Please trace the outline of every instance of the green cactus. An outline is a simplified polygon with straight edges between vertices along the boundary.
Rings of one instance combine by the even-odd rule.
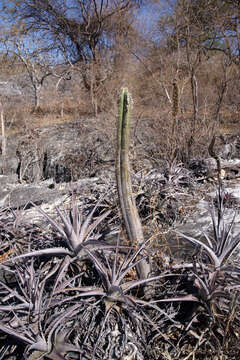
[[[117,153],[116,174],[118,191],[120,206],[128,238],[131,243],[138,245],[143,243],[144,241],[142,226],[136,205],[132,190],[132,186],[130,174],[130,166],[128,152],[129,154],[130,132],[130,112],[132,104],[132,99],[127,89],[123,88],[121,94],[120,99],[119,112],[118,135]],[[151,269],[146,260],[140,262],[137,270],[140,278],[146,278]]]

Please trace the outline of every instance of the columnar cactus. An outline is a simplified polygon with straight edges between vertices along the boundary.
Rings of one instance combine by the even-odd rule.
[[[177,122],[177,117],[179,109],[179,91],[177,81],[178,80],[174,79],[173,84],[172,104],[172,108],[173,126],[173,133],[175,133],[175,130]]]
[[[130,174],[130,166],[128,152],[129,154],[130,130],[130,112],[132,104],[131,96],[127,89],[122,89],[120,98],[118,132],[117,156],[116,171],[117,183],[120,206],[128,238],[132,244],[142,244],[144,241],[143,231],[132,190],[132,186]],[[145,260],[139,263],[138,274],[140,278],[146,278],[150,270],[149,264]]]
[[[214,149],[214,148],[216,137],[217,136],[213,135],[211,142],[208,149],[209,155],[215,159],[217,166],[217,171],[218,183],[221,187],[222,183],[222,179],[221,177],[222,171],[221,162],[220,158],[216,153]]]
[[[178,84],[176,79],[174,79],[173,83],[172,102],[172,144],[170,154],[170,166],[173,163],[176,151],[177,143],[176,133],[177,123],[177,117],[179,109],[179,91]]]

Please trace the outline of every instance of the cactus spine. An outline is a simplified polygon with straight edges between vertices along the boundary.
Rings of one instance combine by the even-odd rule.
[[[120,206],[128,238],[132,244],[142,244],[144,240],[141,221],[140,220],[132,190],[132,186],[130,174],[130,166],[128,152],[129,154],[130,132],[130,112],[132,104],[132,99],[127,89],[123,88],[120,97],[119,114],[118,131],[117,150],[116,174],[118,191]],[[140,278],[146,278],[150,270],[150,265],[144,260],[139,263],[137,271]]]

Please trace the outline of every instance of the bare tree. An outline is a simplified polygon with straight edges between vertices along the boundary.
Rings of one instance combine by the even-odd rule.
[[[113,44],[116,29],[120,21],[128,11],[141,2],[138,0],[74,0],[71,3],[64,0],[24,0],[20,2],[16,0],[12,0],[8,7],[5,3],[5,12],[12,17],[13,28],[14,30],[17,24],[22,34],[41,33],[41,37],[46,40],[42,50],[56,49],[61,51],[70,62],[74,63],[80,61],[87,63],[97,60],[99,53],[103,53]]]
[[[50,76],[54,74],[50,68],[50,65],[40,54],[35,51],[31,52],[26,48],[23,42],[17,41],[14,43],[15,53],[21,61],[27,71],[33,91],[34,99],[34,112],[40,108],[40,100],[41,90],[45,80]]]
[[[59,60],[69,64],[80,72],[85,89],[89,92],[93,108],[96,114],[99,106],[97,99],[98,93],[109,76],[109,58],[113,59],[117,41],[119,34],[126,39],[128,29],[132,26],[133,18],[131,18],[131,13],[141,2],[141,0],[73,0],[70,2],[63,0],[24,0],[20,2],[16,0],[5,3],[1,10],[11,18],[11,29],[12,34],[16,33],[16,28],[22,37],[34,35],[35,37],[39,35],[43,41],[38,49],[38,53],[47,53],[56,54]],[[26,57],[20,52],[19,54],[31,75],[31,81],[34,88],[35,94],[39,93],[43,81],[48,73],[45,73],[39,77],[32,65]]]

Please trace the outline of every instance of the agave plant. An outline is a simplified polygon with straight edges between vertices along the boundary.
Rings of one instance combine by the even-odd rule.
[[[234,235],[233,232],[235,216],[234,214],[232,221],[227,226],[225,223],[224,214],[225,210],[224,205],[224,192],[220,185],[217,195],[218,202],[216,211],[213,206],[210,208],[211,214],[213,230],[213,235],[211,236],[205,233],[203,234],[205,238],[205,242],[195,238],[186,235],[178,231],[175,232],[182,238],[185,239],[194,245],[199,249],[197,261],[192,264],[182,266],[189,269],[195,279],[194,285],[198,290],[198,295],[195,294],[193,301],[197,301],[206,307],[207,307],[211,316],[216,312],[216,308],[217,306],[219,311],[228,311],[228,305],[225,304],[231,301],[230,289],[234,289],[239,288],[239,278],[240,272],[238,268],[229,265],[228,263],[232,254],[240,244],[240,233]]]
[[[89,307],[93,312],[94,302],[90,299],[87,301],[81,300],[80,296],[68,295],[62,290],[66,287],[72,286],[79,287],[84,285],[83,274],[86,278],[85,272],[81,266],[75,261],[77,257],[69,259],[66,257],[62,259],[56,258],[52,258],[47,261],[34,257],[25,261],[18,260],[2,266],[5,274],[10,272],[11,276],[11,280],[0,281],[0,291],[1,295],[0,306],[0,331],[9,337],[15,339],[17,344],[22,344],[24,349],[25,358],[30,359],[36,359],[47,358],[55,360],[65,358],[62,354],[69,352],[82,354],[83,350],[70,339],[74,330],[78,325],[78,318],[87,313]],[[75,271],[72,271],[71,265],[75,266]],[[97,308],[94,311],[96,314],[99,310]],[[89,290],[86,286],[85,291]]]
[[[50,339],[46,337],[43,329],[46,312],[46,287],[49,280],[58,270],[60,263],[55,263],[52,261],[47,262],[43,268],[40,267],[37,272],[34,266],[33,258],[27,263],[18,263],[13,266],[5,266],[3,271],[12,273],[12,278],[9,284],[5,281],[0,281],[1,297],[0,313],[1,311],[0,331],[16,339],[18,343],[22,343],[28,351],[32,350],[44,353],[50,351],[52,347],[50,343]]]
[[[102,199],[99,200],[92,210],[87,216],[84,220],[74,199],[72,209],[67,215],[66,211],[63,212],[56,208],[57,213],[62,221],[62,224],[52,218],[38,206],[33,204],[37,209],[47,220],[53,227],[57,231],[61,234],[65,241],[66,247],[54,247],[38,250],[33,251],[19,255],[11,259],[13,261],[23,258],[35,256],[67,256],[73,257],[78,256],[79,258],[84,254],[82,250],[83,244],[86,246],[99,246],[104,245],[99,242],[94,234],[94,232],[99,224],[109,215],[111,211],[109,210],[105,212],[101,215],[94,219],[94,214]]]
[[[57,207],[56,210],[62,222],[62,225],[53,219],[45,212],[40,208],[35,205],[38,210],[59,233],[65,238],[68,248],[75,254],[79,254],[83,244],[83,242],[86,247],[90,243],[94,242],[95,238],[93,235],[94,231],[101,222],[111,213],[110,209],[99,216],[93,221],[94,214],[96,210],[99,206],[102,198],[96,204],[88,215],[84,221],[83,216],[79,209],[73,196],[72,207],[68,215],[65,210],[63,213]]]
[[[163,279],[165,274],[138,280],[134,278],[136,269],[139,264],[147,259],[146,242],[136,249],[121,245],[119,238],[117,245],[102,245],[96,242],[92,236],[94,228],[109,214],[109,210],[91,223],[97,204],[83,222],[76,207],[68,214],[58,211],[62,224],[52,219],[39,208],[38,209],[52,225],[66,240],[67,248],[52,248],[32,251],[12,257],[1,263],[1,270],[5,273],[10,273],[15,279],[11,284],[6,281],[0,281],[1,302],[0,311],[1,316],[0,325],[0,331],[15,339],[24,345],[27,358],[31,359],[31,356],[46,357],[52,359],[62,359],[64,354],[73,352],[79,354],[79,358],[88,358],[88,354],[98,359],[102,358],[107,346],[110,355],[117,350],[120,354],[120,358],[137,348],[144,352],[144,345],[147,341],[145,328],[147,320],[149,333],[153,330],[160,332],[158,325],[168,317],[171,321],[170,316],[153,303],[145,299],[141,290],[145,284],[154,283],[155,280]],[[98,334],[106,335],[106,331],[116,337],[116,347],[110,347],[109,338]],[[122,341],[122,336],[126,337],[125,344],[120,351],[116,349]],[[152,319],[152,313],[158,314],[156,323]],[[132,330],[135,326],[136,335]],[[64,255],[62,260],[58,255]],[[79,262],[80,256],[83,261]]]
[[[103,359],[106,353],[113,359],[118,351],[118,358],[125,359],[131,353],[137,351],[144,354],[146,350],[145,346],[152,331],[162,334],[159,327],[168,320],[175,322],[172,318],[175,314],[169,314],[163,311],[154,301],[146,300],[141,290],[142,286],[147,283],[157,286],[156,281],[164,280],[164,274],[139,280],[135,278],[136,266],[142,261],[146,259],[145,244],[135,250],[126,246],[124,256],[118,240],[117,246],[105,249],[89,249],[83,245],[83,249],[93,266],[91,267],[87,262],[79,263],[78,256],[72,257],[66,256],[62,259],[58,257],[48,259],[34,256],[26,260],[20,256],[13,261],[1,265],[4,271],[11,273],[14,278],[11,282],[1,281],[0,286],[1,299],[0,308],[0,331],[15,339],[25,347],[25,353],[28,359],[38,358],[61,359],[74,353],[81,359]]]
[[[233,231],[235,219],[235,214],[232,219],[229,225],[225,225],[224,214],[225,210],[223,201],[224,197],[224,193],[221,187],[218,191],[217,216],[213,206],[210,210],[212,221],[213,231],[213,235],[211,238],[207,233],[203,233],[206,243],[195,238],[186,235],[180,232],[176,231],[178,235],[187,240],[198,247],[202,249],[204,255],[206,255],[209,262],[214,268],[216,270],[220,270],[230,257],[234,251],[240,243],[240,233],[233,235]]]
[[[37,351],[41,353],[48,353],[55,349],[52,338],[58,332],[60,327],[65,325],[64,318],[69,319],[70,315],[74,319],[73,312],[76,316],[77,309],[84,307],[83,302],[79,301],[68,308],[59,307],[62,303],[58,297],[58,302],[55,301],[53,294],[60,285],[63,289],[62,282],[68,285],[73,283],[75,278],[80,278],[83,273],[82,266],[75,260],[81,258],[81,251],[83,244],[96,246],[97,242],[95,239],[94,231],[101,221],[107,217],[110,211],[107,211],[93,220],[95,210],[100,205],[101,198],[84,221],[75,202],[72,209],[69,214],[56,209],[62,221],[62,224],[52,219],[38,207],[37,208],[60,234],[64,237],[66,243],[66,247],[57,247],[31,251],[16,256],[12,256],[12,252],[19,253],[17,248],[10,253],[11,257],[1,257],[1,270],[6,278],[10,276],[16,278],[15,282],[8,284],[6,280],[0,282],[1,299],[0,314],[1,312],[0,331],[16,339],[26,347],[27,351]],[[72,267],[76,271],[70,276],[71,280],[66,280],[66,275]],[[34,259],[40,265],[37,272],[33,265]],[[51,291],[48,290],[49,279],[53,277]],[[61,314],[61,326],[57,319]],[[43,324],[49,324],[44,329]],[[61,261],[59,256],[65,257]],[[67,347],[75,348],[71,344]],[[50,255],[51,260],[46,262]],[[9,317],[10,312],[13,316]],[[55,315],[56,307],[58,308]]]
[[[184,185],[193,185],[193,181],[191,173],[188,169],[184,168],[183,164],[181,163],[177,163],[175,159],[172,163],[168,163],[166,169],[164,173],[164,176],[166,180],[166,188],[176,188],[176,189],[183,186]]]
[[[134,342],[135,346],[140,346],[143,352],[143,340],[147,342],[146,335],[146,330],[144,333],[144,327],[155,331],[162,335],[159,326],[167,320],[173,322],[174,312],[170,315],[162,309],[153,301],[145,299],[144,292],[140,290],[147,284],[153,284],[153,288],[157,286],[155,281],[164,279],[166,275],[163,274],[143,279],[133,279],[132,271],[137,277],[136,270],[138,264],[142,261],[146,261],[146,254],[143,253],[145,249],[147,242],[143,244],[137,249],[125,247],[125,255],[122,254],[123,246],[119,247],[119,240],[115,247],[108,251],[99,249],[89,250],[86,246],[84,249],[97,272],[100,278],[95,285],[89,286],[67,286],[65,284],[54,291],[54,296],[56,299],[59,295],[68,293],[72,295],[68,299],[74,298],[83,299],[95,299],[94,304],[103,309],[100,318],[100,335],[98,327],[98,334],[97,339],[92,356],[99,350],[98,347],[101,338],[102,346],[104,349],[103,336],[113,325],[109,323],[113,316],[115,317],[115,325],[120,336],[125,336],[128,340],[125,345],[127,346],[130,342]],[[90,342],[96,330],[96,324],[93,329],[89,331],[84,340]],[[135,322],[135,335],[125,326],[130,323]],[[124,358],[123,353],[127,349],[123,346],[120,358]],[[153,314],[157,319],[156,323],[152,320]],[[124,330],[122,329],[124,323]],[[122,324],[120,327],[119,322]]]

